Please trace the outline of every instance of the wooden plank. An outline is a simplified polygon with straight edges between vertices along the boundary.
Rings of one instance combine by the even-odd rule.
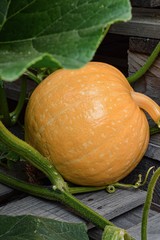
[[[131,0],[131,2],[132,6],[145,7],[156,7],[160,6],[160,0]]]
[[[150,55],[158,43],[159,41],[159,39],[153,39],[137,37],[129,37],[129,51],[132,52],[143,53],[147,55]]]
[[[151,38],[158,39],[160,39],[160,30],[159,32],[160,26],[160,10],[158,9],[137,8],[136,8],[133,8],[132,13],[132,19],[129,21],[124,23],[120,23],[114,24],[112,25],[109,31],[111,33],[129,36],[134,36]]]
[[[117,217],[113,219],[112,220],[112,221],[116,226],[127,230],[130,229],[136,225],[136,226],[141,223],[142,219],[142,215],[143,205],[132,210]],[[103,231],[99,229],[95,227],[95,228],[92,229],[88,231],[88,236],[89,234],[90,239],[95,240],[101,240]],[[158,214],[159,216],[159,213],[153,210],[150,210],[149,216],[150,218],[157,215]]]
[[[14,198],[18,196],[19,194],[18,192],[2,184],[0,184],[0,206],[3,206],[14,199]]]
[[[112,219],[134,208],[143,204],[145,200],[146,195],[146,191],[136,190],[117,190],[114,194],[109,194],[104,191],[100,191],[95,193],[91,193],[83,194],[77,196],[81,201],[103,216],[104,216],[108,219]],[[47,217],[52,218],[63,221],[72,222],[81,222],[85,220],[83,220],[66,207],[59,203],[55,202],[46,201],[41,199],[30,196],[24,198],[10,203],[0,208],[0,212],[3,216],[4,214],[9,215],[18,215],[29,214]],[[90,224],[88,224],[88,228],[94,227]]]
[[[0,198],[1,198],[6,195],[7,195],[12,192],[13,192],[13,189],[10,188],[2,184],[0,184]]]
[[[160,146],[157,144],[160,144],[160,134],[158,134],[156,135],[151,137],[149,145],[147,150],[145,154],[147,156],[153,159],[155,159],[159,161],[160,161]]]
[[[134,52],[128,51],[128,59],[129,71],[129,75],[133,74],[135,72],[142,67],[145,63],[149,56],[145,54],[141,53]],[[151,78],[149,86],[150,88],[150,84],[155,85],[155,83],[158,84],[158,88],[160,84],[159,76],[160,78],[160,57],[158,57],[152,66],[151,66],[146,75],[150,75],[148,76],[151,77],[158,78],[158,81],[156,78],[156,82],[152,83],[153,80]],[[158,89],[157,92],[156,90],[157,94],[158,94]],[[159,100],[158,98],[157,100]],[[136,87],[136,84],[135,85]]]
[[[156,215],[150,218],[148,224],[148,238],[146,239],[151,240],[159,240],[160,238],[160,214],[156,214]],[[135,237],[136,240],[141,240],[141,224],[139,224],[129,229],[128,230],[129,233],[134,237]]]

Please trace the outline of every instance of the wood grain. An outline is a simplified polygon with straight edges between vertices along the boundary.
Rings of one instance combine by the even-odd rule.
[[[112,219],[134,208],[143,204],[145,200],[146,195],[146,191],[136,190],[117,190],[115,193],[111,194],[104,192],[106,191],[101,191],[94,193],[82,194],[77,196],[82,202],[92,208],[92,209],[108,219]],[[29,196],[22,199],[13,201],[4,206],[0,207],[0,211],[1,215],[17,215],[30,214],[34,215],[47,217],[52,218],[63,221],[72,222],[80,222],[85,221],[79,217],[72,211],[66,207],[61,204],[56,202],[52,202],[33,197]],[[88,228],[94,227],[92,225],[88,224]]]
[[[12,192],[13,190],[10,188],[2,184],[0,184],[0,199],[3,195],[4,196]]]
[[[150,55],[158,43],[159,41],[159,39],[148,38],[134,37],[130,37],[129,40],[129,51],[132,52],[141,53],[141,54],[143,53],[147,55]]]
[[[130,21],[122,23],[113,24],[110,29],[109,32],[111,33],[129,36],[133,36],[150,38],[159,39],[160,37],[160,30],[159,32],[160,26],[160,13],[159,9],[141,8],[136,8],[136,7],[132,9],[132,18]]]
[[[146,239],[151,240],[159,240],[160,238],[160,223],[159,218],[160,220],[160,214],[156,214],[156,215],[150,218],[148,222],[148,238]],[[136,240],[141,240],[141,224],[139,224],[129,229],[128,230],[129,233],[134,237],[135,237]]]
[[[131,0],[131,2],[132,6],[145,7],[156,7],[160,6],[160,0]]]
[[[127,230],[128,230],[129,228],[133,235],[135,234],[134,231],[134,229],[135,225],[137,229],[137,225],[141,223],[142,219],[142,214],[143,206],[141,206],[134,209],[133,210],[123,214],[113,219],[112,220],[112,221],[116,226]],[[101,240],[102,234],[102,230],[99,229],[95,227],[95,228],[92,229],[88,231],[88,236],[89,234],[90,239],[95,240]],[[149,216],[150,218],[157,215],[159,216],[158,212],[154,211],[155,210],[150,210]]]

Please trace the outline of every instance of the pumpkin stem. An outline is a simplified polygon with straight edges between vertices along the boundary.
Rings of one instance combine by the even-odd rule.
[[[146,111],[151,117],[158,126],[160,129],[160,106],[154,101],[149,97],[141,93],[140,93],[133,91],[132,90],[131,95],[133,99],[139,107]]]

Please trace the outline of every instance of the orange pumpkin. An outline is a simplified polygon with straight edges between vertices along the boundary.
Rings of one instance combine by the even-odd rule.
[[[159,106],[146,96],[134,91],[124,76],[119,70],[112,66],[104,63],[90,62],[82,68],[77,70],[57,70],[46,78],[34,91],[29,101],[26,112],[25,119],[25,135],[26,141],[38,150],[51,161],[65,179],[75,184],[93,186],[102,186],[116,182],[128,175],[136,166],[142,158],[147,148],[149,140],[149,126],[145,115],[143,111],[140,107],[147,109],[153,118],[155,122],[159,123],[160,115],[160,110]]]

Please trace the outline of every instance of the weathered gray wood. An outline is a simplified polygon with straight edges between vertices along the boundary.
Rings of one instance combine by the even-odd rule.
[[[159,240],[160,238],[160,214],[156,214],[156,215],[150,218],[148,224],[148,238],[146,239],[151,240]],[[141,240],[141,224],[139,224],[129,229],[128,230],[129,233],[134,237],[135,237],[136,240]]]
[[[112,220],[112,221],[116,226],[127,230],[130,229],[136,225],[136,226],[141,223],[142,219],[142,214],[143,206],[141,206],[139,207],[134,209],[113,219]],[[93,240],[101,240],[102,234],[102,230],[99,229],[95,227],[95,228],[92,229],[88,231],[89,237]],[[158,214],[159,216],[158,212],[154,211],[155,210],[150,210],[149,217],[156,216]]]
[[[4,196],[14,191],[13,190],[13,189],[10,188],[2,184],[0,184],[0,199],[3,195]]]
[[[159,39],[146,38],[136,37],[130,37],[129,40],[129,48],[130,52],[135,52],[143,54],[141,53],[143,53],[147,55],[150,55],[158,43],[159,41]]]
[[[160,26],[160,10],[158,9],[138,8],[133,8],[133,15],[131,20],[127,22],[123,23],[119,23],[115,24],[112,25],[109,31],[111,33],[124,35],[129,36],[134,36],[151,38],[160,39],[160,30],[159,32]]]
[[[132,6],[145,7],[156,7],[160,6],[160,0],[131,0],[131,2]]]
[[[109,194],[104,191],[100,191],[95,193],[82,194],[77,197],[84,203],[100,214],[108,219],[112,219],[134,208],[143,204],[146,196],[146,192],[139,190],[118,190],[113,194]],[[63,221],[72,222],[80,222],[84,221],[74,213],[66,207],[59,203],[47,201],[33,197],[29,196],[24,198],[10,203],[0,208],[0,214],[13,215],[18,215],[29,214],[47,217],[52,218]],[[90,228],[91,226],[89,223],[88,227]]]
[[[155,145],[153,142],[152,144],[153,138],[152,136],[146,153],[144,154],[147,156],[153,159],[159,160],[160,162],[160,146],[159,147],[158,143],[160,144],[160,136],[158,133],[157,138],[155,135],[154,137]]]
[[[12,189],[2,184],[0,184],[0,206],[2,206],[6,204],[13,199],[13,196],[17,196],[18,192],[16,192]]]
[[[130,75],[136,71],[144,65],[149,56],[145,54],[134,52],[128,51],[128,57],[129,73]],[[158,57],[152,66],[148,71],[146,75],[148,75],[154,77],[159,78],[160,74],[160,57]],[[159,79],[157,83],[159,83],[160,85],[160,81]]]

